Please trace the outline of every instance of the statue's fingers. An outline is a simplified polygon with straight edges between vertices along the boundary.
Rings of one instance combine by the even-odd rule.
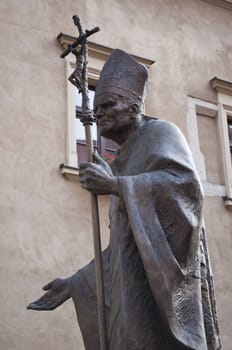
[[[39,311],[48,310],[53,310],[57,305],[57,303],[52,300],[40,300],[42,301],[34,302],[30,303],[27,307],[27,309],[35,310]]]
[[[87,178],[86,174],[82,174],[84,175],[81,175],[80,180],[81,185],[86,183],[87,182]]]
[[[89,162],[85,162],[87,163],[82,163],[79,165],[80,171],[85,170],[87,168],[89,168],[93,166],[93,163]]]
[[[79,176],[82,177],[86,174],[86,168],[80,168],[79,171]]]
[[[85,176],[89,176],[90,175],[91,177],[91,174],[95,173],[96,169],[95,171],[96,164],[94,168],[93,164],[89,163],[91,165],[84,167],[80,168],[79,172],[79,176],[80,180],[85,178]]]
[[[97,151],[94,151],[93,155],[93,159],[97,164],[104,165],[105,167],[106,163],[102,158]]]
[[[36,303],[30,303],[27,307],[28,310],[43,310],[43,308],[42,304]]]
[[[41,288],[44,290],[48,290],[52,287],[52,283],[53,284],[55,280],[53,280],[51,281]]]
[[[40,305],[46,302],[50,299],[52,295],[51,291],[48,292],[43,295],[38,299],[30,303],[28,306]]]
[[[27,309],[29,310],[29,309],[33,310],[33,303],[31,303],[27,305]]]
[[[100,165],[106,170],[108,174],[112,175],[112,171],[108,163],[99,155],[97,151],[96,150],[93,154],[93,158],[96,163],[96,164]]]
[[[30,309],[36,305],[40,304],[42,300],[43,296],[42,297],[34,301],[29,304],[28,303],[27,309]]]
[[[53,298],[54,299],[47,300],[49,301],[44,302],[37,306],[39,308],[36,310],[53,310],[59,305],[58,300]]]

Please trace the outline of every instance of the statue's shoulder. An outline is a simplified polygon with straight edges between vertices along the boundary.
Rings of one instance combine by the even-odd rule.
[[[148,131],[156,135],[162,136],[167,135],[165,136],[177,134],[181,134],[181,132],[179,128],[173,123],[169,121],[163,119],[153,118],[149,118],[146,122],[145,127]]]

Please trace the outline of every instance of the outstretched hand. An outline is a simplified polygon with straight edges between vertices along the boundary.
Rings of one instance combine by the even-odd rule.
[[[82,163],[80,166],[80,170],[79,172],[81,187],[95,194],[113,194],[118,195],[118,182],[117,178],[112,173],[110,166],[101,158],[96,151],[93,156],[94,163]]]
[[[59,306],[63,303],[69,298],[71,297],[71,289],[69,284],[68,279],[64,279],[58,278],[54,280],[53,280],[43,287],[43,290],[47,291],[43,296],[28,305],[27,308],[28,309],[40,311],[46,311],[53,310]]]

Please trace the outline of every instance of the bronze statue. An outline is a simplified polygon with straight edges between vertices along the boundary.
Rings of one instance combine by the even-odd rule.
[[[93,155],[95,163],[83,163],[80,168],[80,181],[83,188],[97,195],[106,194],[111,195],[110,218],[110,242],[108,248],[102,253],[103,259],[107,314],[108,343],[110,350],[179,350],[183,349],[202,350],[220,350],[220,341],[215,306],[215,299],[202,215],[203,194],[189,148],[180,130],[173,124],[163,120],[154,119],[146,120],[141,112],[144,100],[144,92],[148,75],[147,70],[126,53],[116,48],[103,68],[96,90],[94,109],[100,134],[118,143],[119,151],[111,167],[97,154]],[[99,344],[94,267],[93,261],[67,279],[56,279],[45,286],[46,293],[39,299],[29,305],[28,309],[39,310],[53,310],[71,296],[74,302],[86,350],[99,350]]]

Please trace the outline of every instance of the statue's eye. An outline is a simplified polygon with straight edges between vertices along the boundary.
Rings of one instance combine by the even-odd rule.
[[[109,108],[115,105],[117,103],[115,101],[111,100],[107,101],[102,105],[104,108]]]
[[[104,109],[110,108],[114,106],[115,104],[116,106],[116,101],[112,100],[108,100],[104,102],[105,103],[100,104],[94,108],[94,112],[96,115],[98,108],[101,109],[103,108]]]

